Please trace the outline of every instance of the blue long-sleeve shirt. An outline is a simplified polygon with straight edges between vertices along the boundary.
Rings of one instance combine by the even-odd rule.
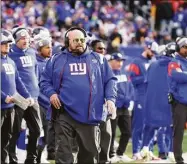
[[[168,68],[168,76],[169,90],[173,95],[175,99],[181,103],[187,104],[187,59],[183,57],[178,54],[177,54],[175,58],[169,63]]]
[[[149,60],[146,58],[142,56],[139,56],[141,57],[135,59],[129,64],[128,73],[128,80],[131,81],[134,87],[135,100],[138,100],[141,95],[142,98],[142,96],[144,97],[145,95],[147,83],[146,85],[146,76],[147,70],[150,64],[150,60]]]
[[[126,108],[126,110],[129,106],[129,104],[131,100],[131,95],[132,87],[128,81],[127,78],[127,76],[124,71],[120,70],[113,70],[114,73],[116,78],[117,78],[117,91],[116,106],[118,109],[122,108]]]
[[[26,98],[30,97],[30,95],[27,90],[24,84],[23,84],[18,72],[15,64],[13,60],[12,60],[7,56],[1,56],[1,110],[6,110],[6,109],[14,106],[14,103],[6,103],[5,100],[8,95],[11,96],[13,96],[16,92],[16,91],[22,95],[22,96]]]
[[[168,65],[172,58],[170,57],[164,56],[160,56],[162,57],[157,58],[158,60],[152,63],[149,68],[147,74],[147,88],[145,102],[145,109],[144,122],[145,124],[150,126],[157,127],[170,126],[172,123],[172,119],[171,106],[168,102],[168,94],[169,88],[167,78]]]
[[[45,58],[41,56],[37,55],[36,58],[37,58],[38,66],[38,80],[40,81],[41,76],[43,71],[44,71],[46,64],[48,60],[48,59]],[[38,103],[47,110],[49,109],[50,105],[50,101],[48,97],[41,92],[40,91],[38,99]]]
[[[37,62],[36,58],[36,54],[34,50],[34,49],[29,48],[25,50],[23,50],[17,47],[16,44],[14,44],[11,49],[10,54],[9,52],[9,57],[14,61],[17,67],[17,69],[21,78],[23,82],[30,94],[32,98],[38,98],[39,93],[38,80],[37,78],[38,74]]]

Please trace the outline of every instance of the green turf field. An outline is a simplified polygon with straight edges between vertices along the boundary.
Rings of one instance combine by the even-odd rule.
[[[187,129],[184,134],[184,136],[183,140],[184,138],[183,143],[183,152],[186,153],[187,151]],[[127,149],[125,153],[127,155],[130,157],[132,157],[132,144],[130,141],[127,147]],[[154,154],[157,155],[158,155],[158,150],[156,145],[154,148]],[[118,142],[120,135],[119,129],[117,129],[117,137],[116,138]],[[53,161],[49,161],[52,163],[50,164],[55,164],[55,162]]]
[[[183,141],[183,151],[184,153],[187,152],[187,129],[184,134]],[[127,149],[125,153],[127,155],[130,157],[132,157],[132,144],[130,141],[127,147]],[[154,154],[157,155],[158,155],[158,153],[157,144],[154,148]],[[120,134],[119,129],[117,129],[117,142],[119,140]]]

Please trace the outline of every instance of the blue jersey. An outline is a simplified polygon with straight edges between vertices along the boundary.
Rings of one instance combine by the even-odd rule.
[[[168,94],[169,88],[167,78],[168,65],[172,58],[170,57],[164,56],[160,56],[162,57],[157,58],[158,60],[152,63],[149,68],[147,74],[147,88],[145,102],[145,108],[144,123],[147,125],[155,127],[168,126],[172,125],[172,119],[171,106],[168,102]]]
[[[175,99],[181,103],[186,104],[187,104],[187,59],[183,57],[178,54],[177,54],[175,58],[176,59],[172,59],[168,66],[168,76],[169,90],[173,95]]]

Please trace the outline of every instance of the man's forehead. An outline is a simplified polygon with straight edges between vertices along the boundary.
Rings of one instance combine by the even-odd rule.
[[[105,47],[105,44],[103,42],[99,42],[95,45],[98,47]]]
[[[72,30],[74,31],[70,31],[68,34],[68,37],[75,38],[84,38],[84,35],[82,31],[78,30]]]

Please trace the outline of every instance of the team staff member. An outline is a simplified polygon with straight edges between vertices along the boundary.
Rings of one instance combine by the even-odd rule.
[[[27,90],[21,80],[18,73],[15,63],[8,56],[9,51],[10,47],[10,43],[14,40],[10,32],[6,30],[2,30],[1,33],[1,87],[1,132],[2,130],[1,139],[1,162],[2,164],[7,163],[8,153],[9,142],[13,131],[13,126],[15,114],[14,105],[14,98],[12,97],[16,92],[17,91],[23,96],[28,99],[30,96]]]
[[[73,27],[68,30],[65,35],[65,41],[66,49],[61,53],[52,57],[47,64],[45,69],[42,75],[40,84],[42,92],[49,97],[52,104],[56,109],[59,112],[56,117],[55,129],[56,137],[56,163],[73,163],[72,140],[76,135],[79,148],[78,157],[78,163],[96,163],[99,150],[99,137],[100,135],[98,125],[102,119],[103,107],[104,102],[106,99],[106,103],[109,113],[115,114],[116,80],[105,58],[89,50],[86,46],[86,32],[82,28]]]
[[[168,92],[167,71],[169,62],[172,60],[172,55],[175,51],[175,43],[170,43],[165,46],[165,50],[158,56],[156,61],[152,63],[148,69],[147,74],[147,88],[145,100],[144,124],[143,139],[143,144],[142,155],[149,160],[150,160],[152,152],[152,151],[149,150],[150,144],[154,136],[156,130],[159,130],[158,134],[162,133],[166,133],[166,130],[171,131],[172,119],[171,105],[168,102]],[[168,152],[167,147],[162,144],[166,144],[166,137],[161,139],[160,136],[157,140],[159,144],[159,152],[163,154],[158,154],[163,158],[167,158],[167,154]],[[170,142],[172,141],[170,138]],[[170,155],[171,157],[171,153],[170,151]]]
[[[112,163],[114,162],[114,163],[119,161],[128,162],[133,161],[129,157],[124,154],[125,150],[126,150],[129,139],[131,136],[131,117],[128,108],[130,104],[130,95],[129,90],[130,92],[130,86],[128,80],[127,82],[127,77],[124,70],[122,68],[125,57],[120,53],[113,53],[109,59],[109,63],[115,75],[118,80],[117,83],[117,96],[116,103],[117,111],[117,115],[116,119],[112,120],[111,119],[112,133],[112,137],[110,150],[110,154]],[[118,126],[121,134],[119,142],[119,145],[116,152],[114,150],[114,143],[116,135],[116,129],[118,124]]]
[[[17,163],[16,148],[16,143],[20,133],[21,127],[22,118],[24,118],[26,121],[29,132],[27,150],[27,156],[25,162],[26,163],[36,163],[37,151],[37,143],[40,136],[41,126],[41,122],[38,102],[37,101],[39,93],[39,90],[37,76],[37,64],[35,51],[33,49],[29,48],[29,42],[30,37],[28,31],[23,27],[17,27],[12,30],[12,33],[15,40],[15,44],[13,44],[9,54],[10,58],[14,61],[17,67],[20,76],[23,82],[32,98],[32,102],[30,106],[25,110],[21,109],[20,107],[16,106],[16,109],[14,129],[13,136],[11,140],[10,145],[9,153],[10,163]]]
[[[135,59],[130,63],[128,71],[129,73],[129,78],[128,76],[129,81],[131,81],[134,88],[135,104],[133,112],[132,125],[132,136],[133,152],[133,156],[134,160],[137,160],[142,159],[140,152],[142,145],[142,139],[143,125],[144,105],[146,89],[147,84],[146,83],[146,76],[147,70],[151,62],[152,57],[154,56],[154,51],[152,50],[156,50],[156,48],[157,44],[155,42],[147,41],[146,40],[146,44],[144,52],[143,52],[139,58]]]
[[[109,160],[109,154],[111,139],[112,133],[111,128],[111,124],[110,119],[111,118],[107,117],[108,113],[107,112],[103,114],[106,115],[106,120],[107,121],[102,121],[99,127],[100,127],[101,135],[101,142],[100,140],[101,151],[99,155],[99,163],[105,163],[109,162],[110,158]],[[106,53],[106,48],[104,43],[100,40],[93,40],[91,43],[91,49],[96,52],[102,55],[105,55]]]
[[[173,118],[173,149],[176,162],[177,163],[185,163],[183,162],[182,153],[182,144],[184,132],[184,128],[187,117],[187,37],[182,37],[176,40],[176,57],[169,63],[168,68],[168,76],[169,90],[173,98],[173,102],[171,99],[172,104]]]
[[[39,104],[47,109],[48,108],[47,113],[45,112],[40,113],[44,116],[45,114],[48,121],[49,120],[48,122],[47,143],[47,159],[50,160],[54,160],[55,158],[55,134],[54,130],[53,121],[51,118],[51,110],[52,109],[47,106],[50,106],[50,102],[49,98],[48,98],[40,92],[40,94],[38,98]],[[41,47],[41,43],[43,47],[43,43],[46,44],[49,42],[47,41],[52,39],[51,38],[49,30],[47,28],[40,26],[36,27],[35,27],[32,32],[32,40],[33,42],[32,44],[34,48]],[[41,56],[37,55],[38,67],[39,73],[38,71],[39,80],[40,78],[47,61],[47,59],[50,55],[50,48],[45,47],[41,50],[47,55],[45,55],[46,57],[45,58]],[[56,53],[60,51],[62,46],[60,44],[59,46],[52,48],[55,49],[55,53],[52,49],[52,54]],[[38,157],[40,157],[40,155],[41,151],[38,152]],[[42,122],[46,125],[46,122],[47,121]],[[34,43],[37,43],[37,47],[36,45]],[[42,42],[42,43],[39,42],[39,40]],[[45,137],[42,139],[46,139]],[[43,116],[41,119],[44,118]],[[43,144],[42,148],[44,146]],[[44,37],[44,41],[43,39]],[[46,126],[45,127],[47,128]],[[40,45],[39,44],[40,43]]]
[[[41,75],[49,58],[51,57],[52,51],[52,38],[46,34],[50,33],[47,31],[45,32],[44,30],[42,31],[36,35],[35,34],[34,39],[35,47],[37,51],[37,56],[36,56],[38,64],[38,79],[40,80]],[[38,99],[38,100],[40,107],[40,112],[43,128],[44,132],[44,136],[40,138],[40,141],[38,146],[38,150],[37,163],[41,163],[42,152],[47,144],[48,126],[48,122],[47,113],[50,107],[50,102],[49,98],[40,92]],[[44,162],[44,160],[46,159],[42,159],[43,164]]]

